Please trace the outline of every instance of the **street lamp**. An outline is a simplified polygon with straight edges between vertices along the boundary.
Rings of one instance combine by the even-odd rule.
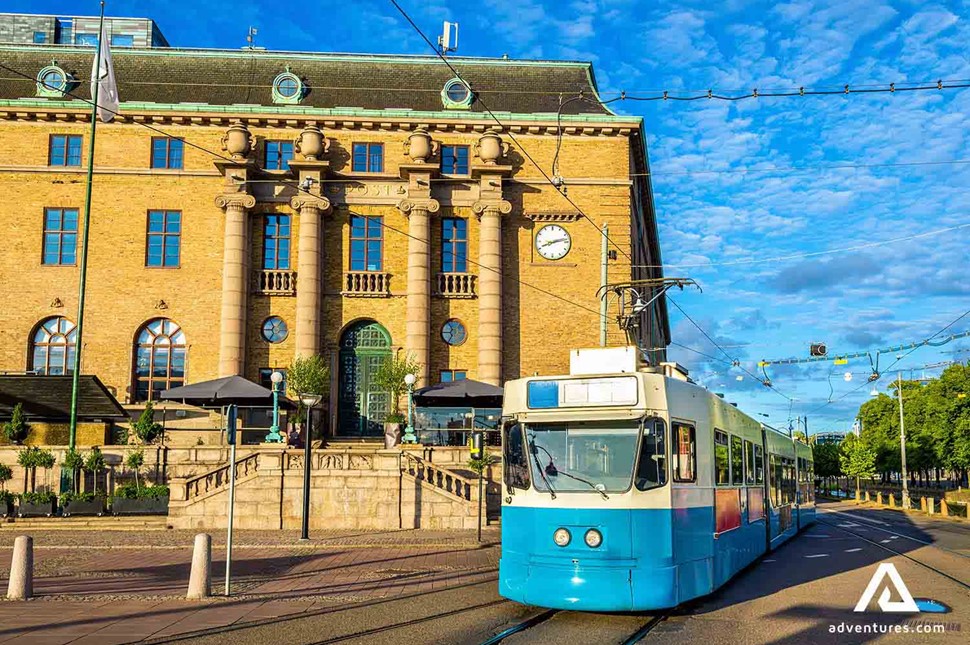
[[[275,369],[270,376],[272,385],[273,403],[273,422],[269,434],[265,437],[265,441],[269,443],[274,443],[281,442],[282,438],[279,431],[279,386],[283,379],[282,373]]]
[[[402,443],[417,443],[417,439],[414,431],[413,418],[413,387],[416,381],[416,376],[410,373],[404,376],[404,381],[407,388],[407,423],[404,437],[402,439]]]
[[[310,474],[310,463],[311,453],[310,449],[312,421],[312,409],[321,402],[322,398],[321,394],[305,393],[299,394],[300,400],[307,409],[307,419],[304,443],[304,479],[302,529],[301,540],[309,540]]]
[[[902,386],[901,371],[898,372],[897,391],[899,402],[900,430],[901,467],[902,508],[905,509],[910,509],[910,501],[908,487],[908,479],[906,455],[906,441],[904,421],[903,397]]]

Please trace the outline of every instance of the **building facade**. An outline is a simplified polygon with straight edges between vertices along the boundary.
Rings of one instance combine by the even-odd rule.
[[[0,13],[0,44],[42,44],[93,46],[97,45],[99,21],[97,16],[77,16]],[[168,42],[153,20],[142,18],[115,18],[105,17],[105,27],[112,47],[169,47]]]
[[[418,385],[466,377],[496,384],[524,375],[566,373],[570,348],[637,343],[655,363],[663,360],[670,330],[662,297],[641,312],[629,335],[617,326],[618,302],[609,299],[603,316],[598,291],[605,275],[611,283],[661,276],[660,257],[642,119],[615,114],[599,101],[589,63],[453,58],[453,63],[470,88],[434,57],[364,56],[236,51],[120,48],[112,52],[122,102],[118,117],[97,127],[81,372],[98,376],[124,404],[139,405],[168,387],[235,374],[266,383],[272,368],[285,369],[297,355],[322,354],[331,365],[330,433],[344,437],[377,436],[390,399],[371,384],[374,369],[390,355],[406,351],[420,366]],[[81,46],[0,45],[0,57],[23,78],[0,84],[1,214],[9,236],[0,265],[0,371],[67,372],[75,352],[80,252],[90,126],[88,75],[94,52]]]

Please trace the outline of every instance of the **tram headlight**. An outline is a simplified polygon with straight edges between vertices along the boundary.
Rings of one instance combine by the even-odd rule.
[[[566,547],[570,543],[571,539],[571,535],[569,531],[565,528],[559,528],[554,532],[553,539],[556,544],[561,547]]]
[[[595,548],[599,547],[602,543],[602,534],[598,530],[594,529],[589,529],[585,534],[584,538],[585,544],[591,548]]]

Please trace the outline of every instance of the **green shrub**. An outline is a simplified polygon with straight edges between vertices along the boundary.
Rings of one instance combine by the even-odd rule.
[[[0,464],[0,489],[5,490],[5,486],[6,482],[12,479],[12,469],[8,465],[4,464]]]
[[[8,441],[13,444],[18,444],[27,437],[29,430],[29,425],[26,421],[23,411],[21,403],[17,403],[13,410],[11,420],[3,425],[3,432]]]
[[[103,499],[103,494],[97,494],[93,492],[83,492],[81,493],[64,493],[60,495],[60,501],[63,505],[74,501],[85,502],[93,501],[96,499]]]
[[[56,495],[52,492],[29,492],[18,495],[21,504],[50,504],[56,501]]]
[[[0,504],[4,505],[8,505],[12,503],[16,497],[16,495],[9,491],[3,490],[0,493]]]
[[[112,497],[126,499],[156,499],[167,498],[169,495],[169,487],[164,485],[159,485],[139,487],[134,482],[129,482],[116,487]]]
[[[473,458],[467,462],[468,467],[477,473],[481,474],[490,466],[498,462],[498,458],[490,453],[486,449],[483,453],[482,457],[477,459]]]
[[[131,424],[131,428],[137,438],[144,444],[149,444],[161,433],[163,426],[154,421],[154,409],[153,404],[149,402],[137,421]]]

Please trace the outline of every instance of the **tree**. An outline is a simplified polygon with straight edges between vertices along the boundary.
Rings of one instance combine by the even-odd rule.
[[[864,477],[873,477],[876,472],[876,451],[863,440],[850,432],[840,445],[839,460],[842,471],[849,477],[854,477],[856,481],[856,497],[859,497],[859,478]]]
[[[148,402],[144,410],[137,421],[132,424],[132,429],[142,444],[149,444],[155,439],[162,430],[162,425],[154,421],[154,408],[152,402]]]
[[[6,491],[5,485],[8,480],[12,479],[12,469],[8,465],[4,464],[0,464],[0,490]]]
[[[826,479],[839,476],[841,472],[838,459],[838,444],[827,442],[819,443],[817,442],[812,446],[815,475],[821,478]]]
[[[98,474],[103,471],[105,467],[105,460],[103,454],[98,446],[94,446],[84,462],[84,470],[92,473],[94,481],[94,492],[96,496],[98,492]]]
[[[386,358],[376,371],[371,381],[377,388],[391,393],[392,413],[388,417],[388,421],[403,422],[404,418],[400,411],[400,398],[407,388],[405,378],[409,374],[417,374],[421,366],[408,353],[403,356],[399,355]]]
[[[78,474],[84,465],[85,459],[84,455],[79,451],[74,448],[69,448],[64,457],[63,464],[71,472],[72,480],[72,492],[76,494],[80,492],[79,479]]]
[[[300,394],[310,394],[325,395],[329,388],[330,369],[322,356],[315,355],[313,356],[298,356],[287,369],[286,376],[288,390],[298,403],[297,420],[302,421],[305,416],[305,407],[300,399]]]
[[[26,421],[23,411],[22,403],[17,403],[14,407],[10,421],[5,423],[3,427],[4,435],[11,444],[18,444],[26,438],[29,432],[29,425]]]
[[[140,491],[140,471],[144,463],[144,450],[141,448],[129,452],[125,459],[125,466],[135,472],[136,491]]]
[[[54,466],[56,460],[53,453],[48,450],[43,450],[36,446],[23,447],[18,453],[17,462],[25,469],[25,492],[29,487],[29,492],[33,493],[36,489],[36,469],[40,467],[45,469],[45,480],[48,484],[48,490],[50,489],[49,482],[47,482],[50,468]]]

